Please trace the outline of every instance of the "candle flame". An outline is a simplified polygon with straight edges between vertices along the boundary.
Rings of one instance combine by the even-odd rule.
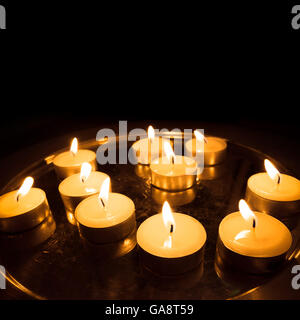
[[[87,162],[83,162],[81,166],[80,179],[82,182],[83,183],[87,180],[92,170],[92,167],[90,163]]]
[[[249,207],[246,201],[242,199],[239,202],[239,210],[241,214],[244,219],[244,220],[248,222],[248,221],[253,223],[254,220],[256,226],[256,220],[257,220],[255,215],[251,209]]]
[[[105,179],[101,187],[101,189],[99,195],[99,200],[105,205],[103,206],[107,206],[108,199],[109,195],[110,183],[110,179],[109,177]]]
[[[17,193],[16,197],[18,202],[19,198],[24,196],[28,193],[32,186],[34,182],[34,179],[31,177],[26,177],[21,186],[17,192]]]
[[[165,141],[164,144],[164,151],[168,159],[169,162],[172,158],[174,159],[175,158],[175,154],[172,148],[172,147],[169,142]]]
[[[267,159],[264,160],[264,165],[268,175],[269,175],[270,178],[278,183],[279,183],[280,179],[280,173],[274,165]]]
[[[75,137],[72,141],[71,145],[70,150],[74,156],[77,154],[78,148],[78,139]]]
[[[175,230],[175,222],[169,203],[166,201],[165,201],[162,208],[162,213],[163,221],[165,226],[168,231],[169,233],[172,225],[173,225],[173,233]]]
[[[154,128],[150,125],[148,128],[148,139],[152,141],[153,141],[154,137],[155,137],[155,133]]]
[[[194,134],[196,138],[197,141],[198,139],[198,141],[207,143],[207,141],[204,135],[205,134],[203,134],[199,131],[198,130],[194,130]]]

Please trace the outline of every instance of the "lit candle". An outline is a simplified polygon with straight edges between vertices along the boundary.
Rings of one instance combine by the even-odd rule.
[[[242,272],[247,272],[255,274],[271,272],[276,270],[285,262],[287,253],[291,246],[292,242],[292,237],[290,232],[284,224],[275,218],[267,214],[258,212],[253,212],[244,200],[240,200],[239,205],[239,211],[227,215],[221,222],[219,226],[219,236],[217,246],[217,256],[224,265],[237,268]]]
[[[75,217],[81,236],[92,243],[105,243],[118,241],[125,238],[127,236],[133,231],[136,225],[135,216],[135,205],[131,199],[122,194],[109,192],[110,186],[110,180],[108,177],[103,183],[99,195],[98,194],[91,196],[80,202],[75,211]]]
[[[132,150],[133,150],[138,163],[141,164],[146,165],[150,164],[152,159],[159,158],[157,157],[161,156],[162,150],[162,140],[164,140],[160,137],[155,137],[155,132],[153,127],[149,126],[147,131],[148,137],[137,141],[132,145]]]
[[[53,160],[54,167],[57,175],[60,179],[64,179],[67,177],[80,172],[81,167],[82,163],[87,162],[91,164],[92,170],[96,170],[97,166],[96,157],[96,153],[90,150],[84,149],[78,149],[78,142],[77,138],[74,138],[71,144],[70,151],[63,152],[57,155]]]
[[[278,218],[283,218],[300,212],[300,181],[292,176],[280,173],[277,169],[269,160],[265,159],[264,161],[266,172],[254,174],[248,180],[245,198],[251,207],[256,210],[261,212],[268,213]]]
[[[191,187],[196,183],[197,173],[197,165],[196,161],[190,158],[185,156],[175,155],[173,150],[169,142],[164,141],[164,151],[166,154],[166,156],[153,160],[150,166],[151,172],[151,181],[152,185],[161,189],[174,191],[187,189]]]
[[[203,260],[204,246],[207,238],[205,229],[199,221],[188,215],[180,213],[172,213],[168,202],[164,202],[162,213],[157,214],[150,217],[143,222],[138,229],[137,234],[137,242],[141,250],[141,258],[145,266],[155,272],[162,274],[177,274],[186,272],[200,265]]]
[[[196,156],[197,162],[199,167],[207,166],[219,164],[225,160],[226,156],[227,142],[223,139],[217,137],[207,136],[206,137],[198,130],[194,130],[195,139],[191,139],[186,142],[185,146],[187,154],[189,157]],[[203,159],[201,156],[204,156],[204,161]]]
[[[0,199],[0,231],[4,232],[13,233],[23,231],[34,227],[41,223],[51,212],[48,203],[45,192],[39,188],[32,188],[33,183],[34,181],[32,177],[27,177],[23,183],[19,190],[12,191],[1,196]]]
[[[88,163],[84,163],[81,165],[81,169],[80,173],[75,174],[64,179],[59,185],[59,192],[63,201],[68,219],[70,223],[75,224],[75,220],[73,215],[78,204],[84,199],[94,194],[98,194],[103,183],[109,176],[105,173],[96,171],[92,171],[92,166]]]

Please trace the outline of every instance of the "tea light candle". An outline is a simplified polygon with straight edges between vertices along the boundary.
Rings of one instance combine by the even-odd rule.
[[[254,174],[248,179],[245,199],[254,209],[264,213],[268,213],[278,218],[284,218],[300,212],[300,181],[292,176],[280,173],[277,169],[269,160],[265,159],[264,161],[266,172]]]
[[[91,164],[93,172],[97,167],[96,157],[96,153],[90,150],[82,149],[78,149],[78,142],[77,138],[74,138],[71,145],[70,151],[63,152],[57,155],[53,160],[53,164],[57,175],[59,179],[64,179],[67,177],[80,172],[81,167],[82,163],[87,162]]]
[[[168,202],[165,202],[161,213],[152,216],[145,220],[140,226],[137,231],[137,242],[139,246],[142,260],[145,266],[156,273],[163,274],[178,274],[186,272],[200,265],[203,260],[204,248],[207,236],[204,228],[200,222],[194,218],[188,215],[180,213],[172,213]]]
[[[104,182],[99,195],[93,195],[80,202],[75,211],[75,217],[81,236],[92,243],[105,243],[118,241],[125,238],[127,236],[133,231],[136,225],[135,216],[135,206],[132,200],[124,195],[117,193],[109,193],[110,183],[109,177]]]
[[[155,132],[153,127],[149,125],[148,130],[148,137],[135,142],[131,147],[134,152],[135,156],[136,159],[139,164],[148,165],[150,164],[152,160],[157,158],[161,156],[162,152],[162,140],[164,140],[160,137],[155,137]]]
[[[217,137],[207,136],[205,137],[200,131],[196,130],[194,132],[196,139],[191,139],[187,141],[185,145],[186,151],[187,156],[191,157],[196,156],[197,162],[199,166],[203,168],[203,163],[205,167],[218,164],[224,161],[226,157],[227,143],[225,140]],[[203,159],[204,156],[204,161]]]
[[[80,202],[86,198],[92,195],[99,193],[101,187],[103,183],[109,177],[106,173],[96,171],[92,171],[92,166],[88,163],[83,163],[81,167],[80,173],[72,175],[63,180],[59,185],[59,192],[63,201],[68,219],[71,224],[75,224],[76,223],[73,216],[75,209]]]
[[[34,181],[32,177],[27,177],[23,183],[19,190],[8,192],[0,197],[0,232],[14,233],[30,229],[38,225],[51,213],[45,193],[41,188],[32,188],[33,183]]]
[[[275,218],[264,213],[254,212],[250,209],[245,201],[241,200],[239,203],[239,211],[227,215],[221,222],[219,226],[219,236],[217,246],[217,255],[224,265],[237,268],[242,272],[247,272],[255,274],[271,272],[276,270],[285,262],[287,253],[291,246],[292,242],[292,237],[290,232],[285,225]]]
[[[151,181],[152,185],[161,189],[173,191],[178,190],[182,190],[187,189],[191,187],[196,183],[197,175],[197,165],[196,161],[188,157],[184,156],[175,155],[169,142],[164,141],[164,150],[167,156],[160,158],[156,159],[152,162],[150,166],[151,174]]]

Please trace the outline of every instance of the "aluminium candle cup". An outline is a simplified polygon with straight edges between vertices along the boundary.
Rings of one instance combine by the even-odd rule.
[[[151,184],[156,187],[160,189],[172,191],[178,191],[187,189],[191,187],[196,184],[197,176],[197,166],[196,162],[192,159],[184,156],[180,156],[176,155],[174,169],[175,167],[175,172],[176,173],[172,174],[172,166],[166,158],[160,158],[153,161],[150,166],[151,174]],[[178,172],[176,172],[177,168],[179,168]],[[189,165],[185,165],[186,162]]]
[[[94,259],[100,259],[100,261],[113,259],[121,257],[131,252],[135,248],[136,244],[136,227],[126,237],[118,241],[106,243],[102,243],[98,244],[91,242],[85,238],[80,234],[84,247],[89,256],[90,256]]]
[[[42,222],[51,213],[45,192],[41,189],[37,188],[31,188],[29,193],[35,192],[36,193],[40,193],[41,200],[39,204],[32,208],[27,211],[20,214],[9,217],[0,217],[0,232],[9,233],[15,233],[19,232],[33,228]],[[16,191],[12,191],[6,194],[5,194],[0,197],[0,203],[7,195],[10,199],[10,201],[15,201]]]
[[[170,258],[160,257],[152,254],[144,250],[139,246],[139,252],[142,263],[146,268],[159,275],[176,275],[183,274],[199,267],[203,262],[204,258],[205,244],[202,248],[192,254],[181,257],[175,258]]]
[[[230,269],[234,272],[235,271],[252,274],[266,274],[278,271],[284,264],[286,262],[287,252],[277,256],[271,257],[255,257],[243,255],[235,252],[227,248],[221,240],[219,236],[218,238],[216,248],[216,261],[219,267],[221,264],[225,269]]]
[[[247,184],[245,199],[249,205],[254,210],[265,213],[269,214],[281,220],[289,219],[291,216],[295,215],[300,214],[300,200],[288,201],[283,201],[271,200],[263,197],[257,194],[250,189]]]
[[[153,186],[152,185],[151,191],[151,195],[154,201],[159,204],[163,204],[166,200],[172,207],[181,206],[190,203],[195,199],[196,195],[196,187],[194,186],[188,189],[181,191],[175,191],[175,192],[163,190],[157,188]]]
[[[104,180],[110,176],[102,172],[94,171],[93,170],[85,183],[89,183],[91,176],[95,180],[92,184],[87,186],[95,190],[87,192],[82,193],[80,190],[78,193],[70,190],[66,187],[67,184],[71,184],[73,180],[77,180],[80,185],[80,174],[78,173],[67,178],[62,181],[59,185],[58,189],[65,208],[66,213],[68,221],[75,226],[76,222],[74,216],[75,210],[79,203],[85,199],[95,194],[99,193],[101,187]],[[111,190],[111,184],[110,187]]]
[[[16,251],[28,250],[29,249],[37,246],[41,244],[47,240],[54,233],[56,228],[56,224],[52,214],[49,214],[44,221],[35,227],[29,230],[12,234],[8,234],[2,233],[0,235],[0,247],[9,248],[9,250]]]
[[[99,202],[98,195],[91,196],[82,201],[77,207],[75,211],[75,217],[79,232],[82,237],[86,239],[92,243],[99,244],[114,242],[118,241],[125,238],[136,228],[135,207],[133,201],[124,195],[116,193],[110,193],[109,198],[111,202],[106,206],[110,207],[115,205],[118,206],[118,200],[121,199],[122,203],[118,209],[121,210],[125,210],[124,216],[123,214],[116,224],[112,219],[113,223],[112,225],[107,218],[107,221],[102,217],[99,225],[91,226],[85,225],[89,223],[85,222],[86,224],[82,222],[85,210],[89,210],[89,202],[93,205],[102,206]],[[96,218],[93,218],[92,221],[96,221],[95,223],[97,224]],[[127,208],[123,207],[127,204]]]
[[[216,144],[212,150],[209,150],[207,145],[203,142],[199,143],[196,139],[191,139],[187,141],[185,147],[187,157],[188,156],[192,157],[196,157],[196,149],[198,144],[203,147],[204,147],[204,158],[203,162],[199,163],[200,165],[209,166],[213,166],[221,163],[226,160],[227,148],[227,144],[226,140],[218,137],[209,136],[205,136],[206,140],[210,143]],[[205,148],[208,148],[206,152]]]
[[[88,227],[81,223],[76,219],[79,230],[81,236],[86,239],[93,243],[97,244],[101,244],[106,243],[115,242],[125,238],[135,229],[136,225],[135,214],[132,214],[129,218],[122,222],[116,225],[110,226],[112,227],[98,228]],[[75,216],[76,218],[76,213]]]
[[[97,166],[96,153],[91,150],[83,149],[79,149],[75,157],[77,157],[77,162],[75,159],[74,162],[69,163],[65,163],[64,158],[66,156],[72,153],[69,151],[64,152],[59,154],[53,159],[53,163],[55,171],[57,176],[60,181],[70,176],[75,174],[80,173],[82,162],[86,162],[90,163],[92,167],[92,171],[96,171],[97,170]]]
[[[262,281],[266,281],[267,279],[272,277],[275,274],[273,273],[253,274],[241,272],[241,271],[237,272],[237,270],[229,266],[224,265],[222,261],[218,255],[216,255],[214,266],[215,271],[218,277],[224,282],[228,285],[231,286],[234,291],[238,290],[241,292],[245,292],[250,288],[254,288],[262,284]]]
[[[173,292],[180,290],[190,289],[194,287],[199,284],[203,276],[204,272],[204,260],[203,258],[199,265],[193,269],[188,271],[184,273],[172,275],[164,275],[154,272],[142,263],[141,264],[141,270],[142,274],[153,287],[159,287],[166,290],[173,290]]]

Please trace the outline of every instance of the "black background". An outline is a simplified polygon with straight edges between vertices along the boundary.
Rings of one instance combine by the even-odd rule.
[[[291,10],[296,1],[202,1],[197,3],[155,2],[112,2],[103,4],[97,1],[0,1],[7,9],[7,30],[0,30],[0,85],[0,155],[2,159],[22,149],[75,131],[92,127],[100,128],[114,124],[121,120],[129,120],[133,125],[137,122],[145,127],[152,123],[159,127],[189,127],[199,123],[213,132],[216,127],[224,128],[224,136],[233,137],[236,141],[256,147],[280,159],[289,167],[300,173],[299,128],[299,48],[300,30],[296,31],[291,28]]]
[[[253,1],[245,2],[206,1],[196,4],[187,4],[170,2],[162,3],[117,2],[101,4],[76,1],[24,1],[14,2],[1,0],[7,11],[7,30],[1,30],[1,142],[4,155],[42,140],[82,128],[101,126],[110,121],[147,119],[145,126],[152,120],[196,120],[213,123],[222,123],[245,126],[249,125],[252,129],[266,127],[288,137],[298,135],[299,75],[298,51],[299,33],[291,28],[291,7],[298,2]]]

